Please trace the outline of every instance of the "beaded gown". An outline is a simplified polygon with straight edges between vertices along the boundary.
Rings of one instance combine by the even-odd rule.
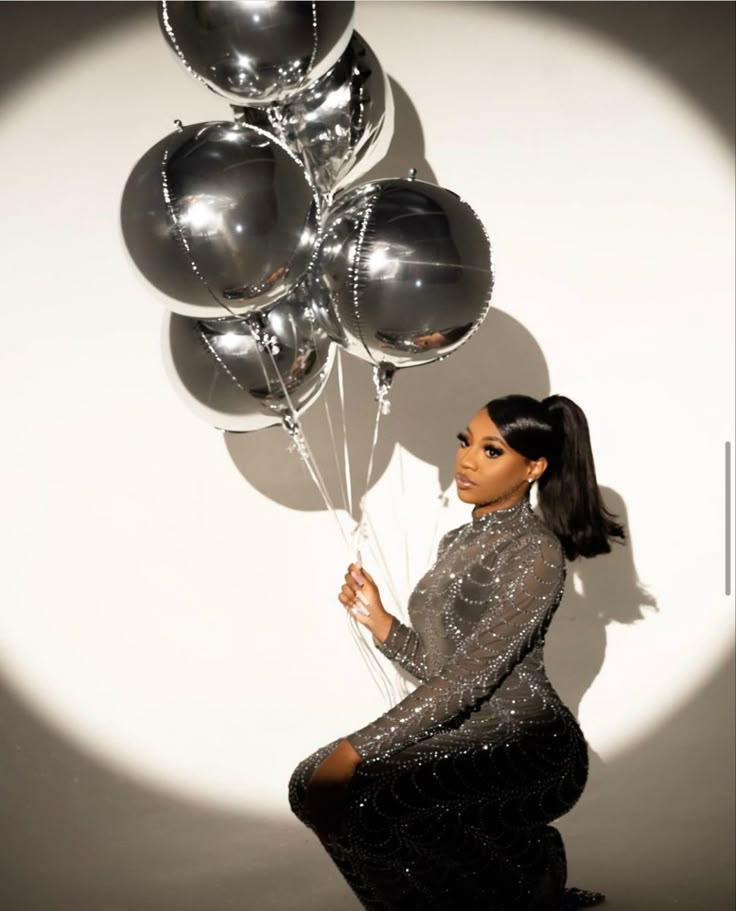
[[[308,827],[315,829],[304,807],[305,788],[314,769],[342,739],[347,739],[362,758],[348,786],[344,830],[324,845],[364,908],[376,911],[565,911],[603,901],[603,895],[566,887],[566,857],[561,835],[550,823],[569,811],[581,797],[588,775],[588,746],[576,719],[561,700],[546,675],[543,652],[545,634],[562,597],[566,573],[564,553],[559,539],[532,509],[528,496],[513,506],[483,514],[443,535],[435,563],[417,584],[407,604],[411,627],[394,618],[387,639],[376,648],[419,680],[416,689],[381,716],[356,731],[324,745],[299,763],[289,781],[290,808]]]

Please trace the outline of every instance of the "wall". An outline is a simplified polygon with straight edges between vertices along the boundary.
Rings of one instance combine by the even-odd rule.
[[[15,911],[214,908],[341,909],[356,905],[314,839],[288,812],[285,783],[296,762],[314,748],[367,722],[386,706],[349,634],[336,594],[348,556],[336,525],[278,427],[250,435],[222,435],[190,414],[170,387],[161,362],[160,308],[125,258],[118,227],[119,193],[136,159],[174,124],[227,117],[227,106],[189,80],[165,48],[149,4],[3,4],[3,106],[5,330],[0,337],[5,423],[2,463],[0,677],[3,681],[3,906]],[[583,801],[559,823],[568,844],[572,883],[608,892],[612,910],[726,908],[733,899],[733,599],[724,595],[724,444],[733,438],[733,7],[725,3],[363,3],[355,20],[393,80],[398,122],[389,155],[373,174],[403,174],[412,167],[470,200],[489,230],[498,268],[492,310],[481,330],[446,362],[398,374],[391,414],[382,425],[369,500],[374,535],[365,557],[401,607],[443,531],[469,519],[451,489],[454,434],[483,401],[508,391],[568,394],[587,411],[604,500],[630,529],[630,546],[574,569],[548,642],[549,674],[579,718],[591,745],[592,775]],[[365,364],[344,364],[353,489],[361,494],[373,425],[372,382]],[[340,495],[322,403],[311,409],[304,426],[336,500]],[[339,423],[335,376],[325,397]]]

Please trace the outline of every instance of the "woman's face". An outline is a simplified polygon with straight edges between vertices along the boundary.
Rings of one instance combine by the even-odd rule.
[[[466,428],[458,434],[460,444],[455,457],[454,465],[457,495],[464,502],[477,504],[477,514],[510,506],[522,499],[529,487],[528,479],[536,480],[546,468],[546,459],[529,460],[508,446],[484,407],[475,414]]]

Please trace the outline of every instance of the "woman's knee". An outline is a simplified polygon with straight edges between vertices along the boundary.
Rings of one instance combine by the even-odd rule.
[[[288,794],[291,810],[299,819],[308,824],[309,820],[306,813],[305,804],[307,786],[316,767],[329,753],[339,741],[338,739],[320,748],[304,759],[296,766],[290,777],[288,785]]]
[[[289,802],[292,812],[299,818],[305,821],[305,800],[307,783],[311,774],[311,764],[307,758],[299,763],[292,773],[289,780],[288,787],[288,792]]]

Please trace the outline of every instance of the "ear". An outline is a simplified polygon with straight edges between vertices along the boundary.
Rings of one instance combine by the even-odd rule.
[[[548,462],[545,457],[541,457],[541,458],[532,462],[531,465],[532,472],[531,476],[534,480],[538,480],[547,468]]]

